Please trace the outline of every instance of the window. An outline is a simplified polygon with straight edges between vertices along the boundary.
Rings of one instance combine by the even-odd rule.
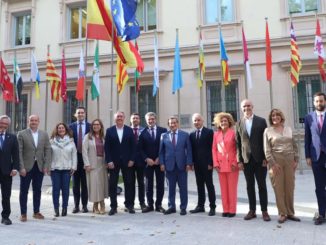
[[[80,105],[77,99],[75,98],[76,92],[75,90],[67,90],[67,100],[65,104],[64,102],[64,108],[63,112],[64,112],[63,118],[63,122],[69,125],[71,123],[77,120],[76,119],[74,116],[76,109]],[[86,90],[86,96],[85,105],[87,105],[88,98],[88,94]],[[87,118],[87,114],[86,112],[86,116]]]
[[[221,81],[211,81],[207,82],[207,91],[206,89],[207,97],[207,112],[208,117],[207,120],[209,127],[213,121],[215,113],[222,112],[226,112],[230,113],[236,122],[239,118],[239,103],[238,88],[238,84],[236,80],[232,80],[228,86],[224,86]]]
[[[151,85],[147,85],[145,86],[141,86],[141,88],[138,94],[138,103],[137,102],[136,104],[135,88],[134,86],[130,87],[130,105],[131,113],[135,112],[139,112],[141,120],[141,125],[146,127],[146,123],[144,117],[147,112],[154,112],[156,113],[157,104],[156,103],[156,97],[153,97],[152,92],[152,87]],[[137,104],[138,104],[138,108],[137,109]]]
[[[313,95],[317,92],[321,91],[325,91],[324,85],[322,85],[321,80],[319,75],[309,75],[311,76],[305,75],[307,76],[300,76],[300,81],[298,84],[294,93],[295,99],[294,97],[295,106],[294,104],[295,120],[295,126],[298,127],[303,127],[304,119],[305,115],[314,110],[313,101]]]
[[[289,12],[290,14],[295,13],[305,13],[313,11],[317,11],[320,9],[319,6],[319,0],[288,0],[289,8]]]
[[[230,22],[234,20],[233,5],[233,0],[205,0],[205,23],[208,24],[222,22]]]
[[[136,18],[139,23],[140,29],[143,31],[155,30],[156,28],[156,0],[138,0],[138,2],[136,14]]]
[[[68,39],[78,39],[85,38],[86,34],[86,19],[87,15],[86,6],[81,6],[77,7],[70,7],[68,13]]]
[[[13,114],[13,105],[14,104],[6,102],[6,114],[11,118],[13,127],[14,132],[17,132],[26,128],[27,128],[27,120],[28,110],[27,112],[28,104],[28,95],[26,94],[22,94],[21,102],[16,104],[15,105],[15,110],[14,108],[15,113]],[[13,115],[16,117],[14,119]]]
[[[31,14],[29,13],[25,14],[15,15],[14,18],[14,46],[16,46],[29,45],[31,37],[30,38],[31,28]]]

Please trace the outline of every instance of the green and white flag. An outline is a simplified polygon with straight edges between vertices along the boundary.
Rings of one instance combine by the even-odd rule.
[[[96,99],[100,94],[100,84],[99,67],[99,48],[98,39],[97,41],[95,51],[94,60],[93,71],[91,87],[91,96],[92,100]]]

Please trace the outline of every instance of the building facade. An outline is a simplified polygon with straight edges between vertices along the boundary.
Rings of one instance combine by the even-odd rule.
[[[39,114],[43,128],[50,132],[58,121],[72,122],[73,114],[78,103],[75,98],[75,94],[78,72],[80,50],[82,49],[86,57],[86,99],[83,103],[87,108],[89,120],[100,117],[106,126],[113,124],[112,113],[120,108],[128,116],[133,112],[139,112],[142,116],[148,111],[155,111],[159,116],[159,123],[165,126],[169,116],[180,113],[181,128],[191,130],[191,115],[196,112],[200,112],[204,115],[206,123],[210,128],[215,112],[230,111],[237,121],[241,117],[240,102],[247,97],[253,101],[255,113],[266,118],[272,107],[280,108],[286,114],[286,123],[294,128],[298,141],[302,146],[303,134],[303,116],[313,109],[312,94],[318,91],[326,91],[325,85],[320,78],[317,58],[313,52],[317,17],[320,21],[322,37],[326,41],[326,0],[245,0],[138,0],[137,18],[141,26],[141,34],[137,41],[146,68],[141,76],[141,91],[135,94],[134,69],[128,69],[130,79],[123,92],[118,96],[115,81],[116,55],[111,56],[111,42],[100,41],[100,86],[101,94],[98,100],[91,101],[90,90],[95,44],[95,40],[86,40],[87,0],[1,0],[0,51],[9,73],[13,73],[13,60],[15,56],[20,68],[24,83],[22,102],[14,105],[0,100],[0,111],[14,117],[14,130],[20,130],[26,126],[27,115]],[[58,74],[61,74],[61,52],[65,50],[67,73],[68,101],[58,103],[50,100],[49,86],[45,80],[46,62],[48,46]],[[292,19],[303,64],[298,86],[292,87],[290,77],[290,23]],[[172,93],[173,70],[176,30],[178,28],[182,71],[184,85],[180,91],[179,104],[177,95]],[[232,83],[225,87],[221,82],[221,71],[219,51],[219,28],[221,28],[228,54]],[[265,20],[266,16],[268,20],[272,52],[272,83],[266,82],[265,59]],[[202,32],[206,70],[205,82],[201,90],[197,87],[199,32],[199,28]],[[160,88],[157,97],[152,97],[152,90],[154,63],[154,37],[157,32],[158,39]],[[242,46],[242,25],[246,33],[253,84],[253,88],[247,88]],[[32,51],[36,57],[41,77],[40,99],[36,99],[34,85],[30,80],[30,63]],[[111,67],[111,57],[114,61]]]

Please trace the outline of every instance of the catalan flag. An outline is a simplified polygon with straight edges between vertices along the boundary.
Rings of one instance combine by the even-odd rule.
[[[0,85],[2,90],[3,96],[3,98],[5,101],[12,102],[14,101],[14,88],[13,83],[11,83],[9,74],[8,73],[3,61],[1,57],[0,58]]]
[[[266,47],[265,51],[266,59],[266,77],[267,81],[271,82],[272,80],[272,59],[271,46],[269,33],[268,22],[266,18],[266,26],[265,39]]]
[[[293,23],[291,22],[290,32],[291,38],[291,75],[292,86],[296,86],[298,84],[299,80],[299,75],[300,69],[301,71],[302,64],[297,43],[296,41],[296,37],[293,26]]]
[[[59,102],[60,96],[60,92],[61,80],[59,75],[58,75],[52,60],[50,56],[50,54],[48,51],[47,58],[46,76],[46,80],[50,82],[51,90],[51,100],[56,100],[54,101]]]
[[[204,47],[203,43],[201,29],[199,32],[199,58],[198,75],[198,83],[197,83],[199,88],[201,88],[203,84],[204,80],[205,72],[204,52]]]
[[[122,92],[129,78],[126,67],[126,65],[122,63],[121,59],[118,56],[117,60],[116,77],[116,81],[119,95]]]
[[[324,82],[326,81],[326,75],[324,66],[325,60],[325,51],[323,45],[320,28],[319,20],[317,18],[316,29],[316,33],[314,47],[314,52],[318,57],[318,65],[321,77]]]
[[[40,99],[40,76],[36,60],[34,53],[32,53],[31,58],[31,82],[34,82],[35,86],[35,89],[36,99]]]
[[[230,70],[229,72],[228,58],[224,43],[222,33],[220,29],[220,56],[221,64],[222,76],[222,80],[225,86],[229,84],[231,81]]]

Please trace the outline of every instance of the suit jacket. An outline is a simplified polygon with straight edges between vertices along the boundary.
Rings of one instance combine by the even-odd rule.
[[[213,163],[212,154],[212,150],[213,134],[214,134],[213,130],[203,127],[201,131],[200,137],[198,141],[196,138],[196,134],[197,130],[193,131],[190,135],[190,139],[192,150],[192,154],[194,166],[197,168],[208,169],[208,165],[212,165]]]
[[[78,142],[78,123],[79,125],[78,121],[71,123],[69,126],[70,129],[72,130],[73,134],[74,141],[77,148],[78,143],[77,140]],[[85,121],[86,125],[85,126],[85,136],[90,130],[91,124]]]
[[[263,145],[263,134],[266,127],[267,129],[267,124],[265,119],[254,115],[252,125],[250,138],[245,125],[245,120],[243,117],[236,125],[236,136],[237,158],[238,162],[248,163],[251,156],[253,157],[256,162],[261,162],[266,159],[265,157]]]
[[[316,112],[312,112],[307,115],[306,116],[304,121],[305,127],[305,154],[306,158],[311,158],[312,162],[317,162],[320,156],[321,151],[325,152],[326,154],[326,127],[325,122],[326,120],[324,119],[322,128],[321,132],[319,131]]]
[[[165,166],[166,171],[173,171],[176,165],[179,170],[185,170],[186,165],[193,165],[192,156],[192,150],[190,141],[189,134],[179,129],[178,131],[176,146],[173,145],[170,138],[171,130],[161,135],[159,155],[160,164]]]
[[[29,128],[18,132],[17,136],[19,145],[20,170],[24,169],[28,172],[33,168],[35,160],[37,161],[38,167],[41,172],[46,168],[49,169],[51,161],[51,147],[48,134],[42,130],[38,130],[38,142],[36,148],[35,145],[31,130]]]
[[[233,166],[237,167],[236,149],[235,132],[234,130],[230,128],[226,132],[224,136],[223,137],[223,132],[220,130],[214,133],[213,143],[212,150],[213,155],[214,167],[218,167],[220,168],[220,172],[231,172],[232,170],[231,166],[234,165]]]
[[[128,126],[124,125],[123,131],[123,135],[121,143],[120,144],[119,138],[117,132],[116,126],[111,127],[106,130],[105,145],[105,155],[106,163],[114,162],[112,163],[117,164],[121,163],[123,166],[127,166],[129,161],[135,161],[136,147],[135,139],[134,137],[133,130]]]
[[[146,126],[139,138],[139,144],[141,155],[144,161],[148,158],[152,159],[153,161],[157,158],[159,157],[160,140],[162,134],[167,132],[167,129],[162,127],[156,126],[156,136],[154,141],[153,139],[148,131],[150,129]]]
[[[2,148],[0,150],[0,165],[1,171],[3,175],[10,175],[11,171],[15,168],[18,172],[19,170],[19,150],[18,141],[16,135],[12,134],[6,132],[5,137]]]
[[[82,154],[83,158],[84,166],[89,166],[94,169],[96,168],[97,164],[97,152],[95,138],[89,139],[88,135],[85,135],[83,142]],[[104,156],[103,159],[103,165],[104,167],[105,160]]]

